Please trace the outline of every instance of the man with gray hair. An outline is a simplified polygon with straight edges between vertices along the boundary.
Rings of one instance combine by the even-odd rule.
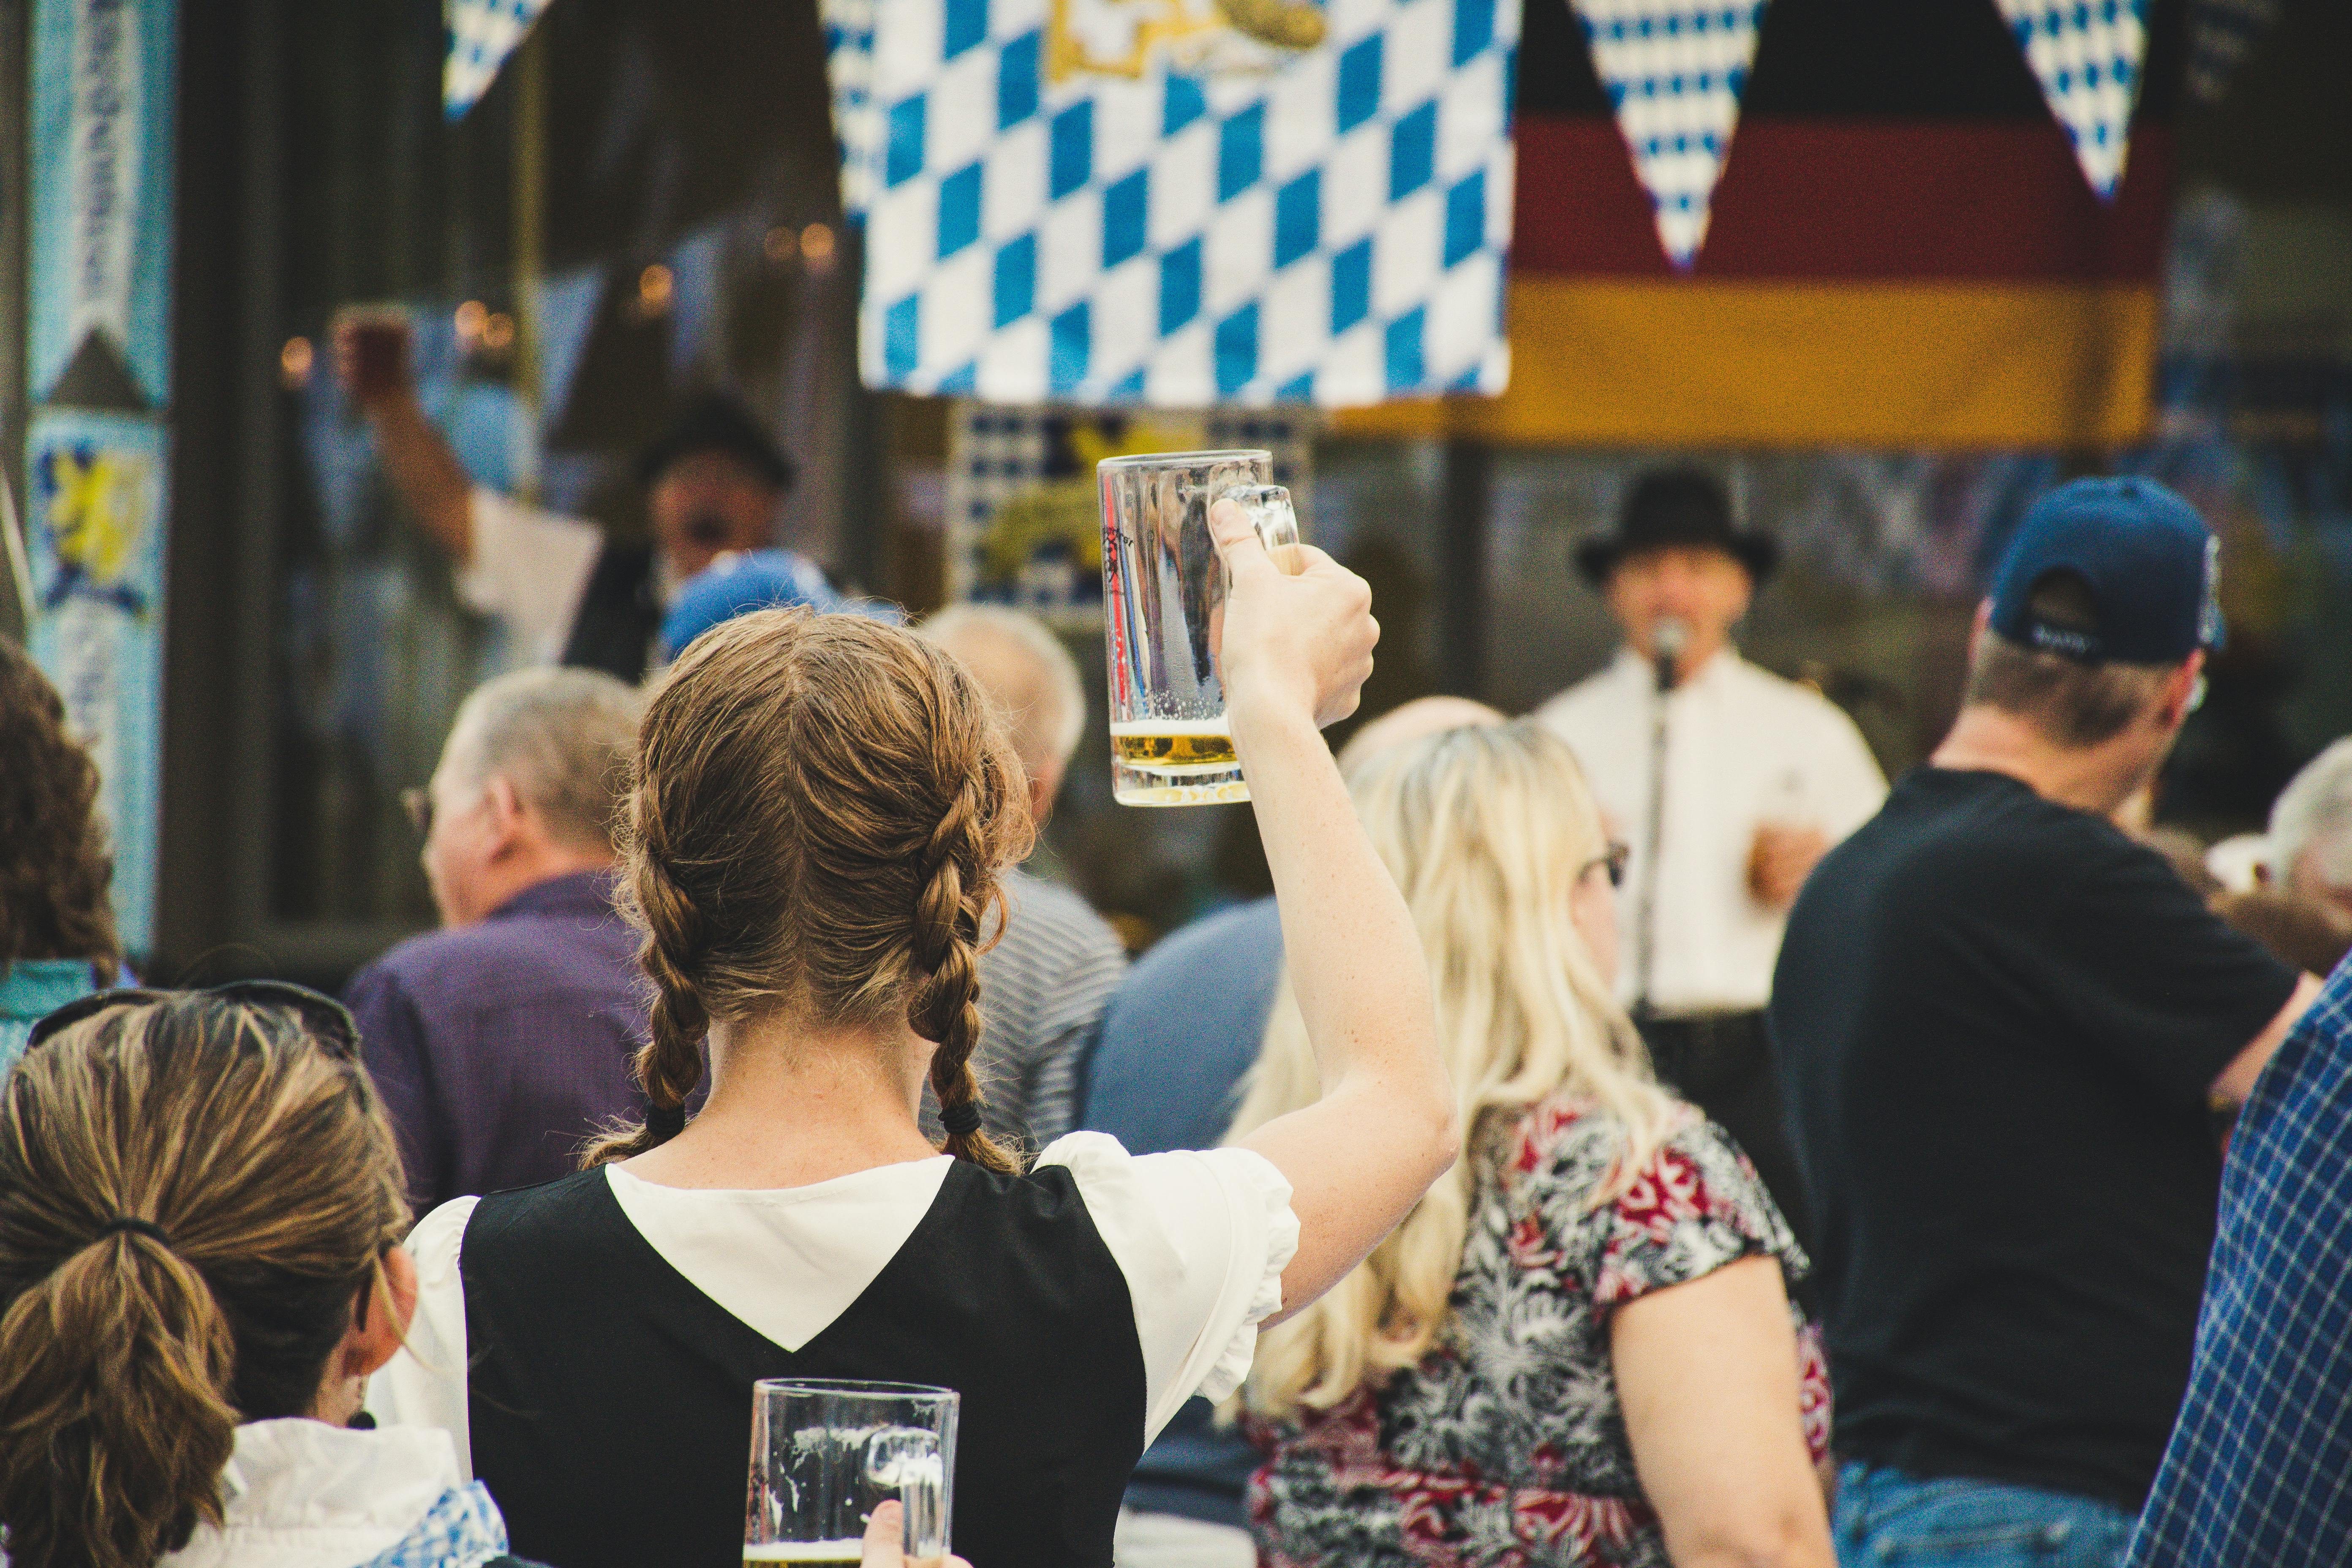
[[[403,942],[353,977],[345,996],[361,1027],[364,1058],[397,1131],[414,1205],[420,1215],[450,1198],[537,1184],[571,1172],[579,1143],[606,1120],[644,1111],[630,1060],[647,1026],[635,958],[636,938],[611,904],[615,846],[642,704],[637,691],[608,675],[580,668],[531,668],[481,686],[460,708],[430,785],[403,796],[424,838],[422,860],[446,929]]]
[[[1038,1151],[1075,1125],[1078,1071],[1084,1047],[1127,966],[1123,947],[1108,924],[1075,891],[1014,868],[1003,879],[1011,919],[1001,940],[981,960],[982,1043],[974,1064],[985,1091],[985,1123],[990,1135]],[[916,629],[964,664],[1003,718],[1028,778],[1033,816],[1041,825],[1049,815],[1085,725],[1086,707],[1076,664],[1057,637],[1035,617],[998,606],[962,604],[936,613]],[[937,1118],[927,1103],[927,1124]]]
[[[2352,736],[2336,741],[2294,776],[2274,804],[2268,830],[2272,882],[2292,897],[2328,904],[2352,920]]]

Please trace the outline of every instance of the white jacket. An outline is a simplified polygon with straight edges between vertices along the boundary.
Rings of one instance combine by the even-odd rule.
[[[158,1568],[355,1568],[403,1545],[448,1493],[467,1486],[447,1433],[422,1426],[353,1431],[310,1419],[287,1417],[243,1425],[221,1481],[226,1522],[219,1528],[201,1524],[186,1548],[162,1559]],[[476,1550],[421,1559],[470,1564],[493,1554]]]

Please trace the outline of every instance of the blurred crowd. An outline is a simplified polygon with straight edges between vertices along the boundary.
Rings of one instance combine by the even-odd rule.
[[[1015,610],[962,605],[910,626],[765,542],[793,467],[723,399],[698,404],[641,464],[656,538],[639,549],[473,486],[397,374],[348,368],[394,480],[477,608],[505,622],[524,666],[473,693],[411,806],[442,928],[384,952],[334,998],[267,981],[183,993],[136,989],[114,935],[95,773],[37,668],[0,644],[0,1538],[13,1564],[714,1563],[737,1551],[751,1382],[774,1376],[891,1378],[962,1391],[956,1551],[980,1566],[2315,1563],[2352,1557],[2352,737],[2324,751],[2280,795],[2264,833],[2208,847],[2151,823],[2158,779],[2221,637],[2211,532],[2184,500],[2148,480],[2075,480],[2035,502],[1993,576],[1952,732],[1892,788],[1842,710],[1742,658],[1733,635],[1777,555],[1700,471],[1657,471],[1578,557],[1623,633],[1616,661],[1525,718],[1436,697],[1373,718],[1334,759],[1318,731],[1353,709],[1378,634],[1361,582],[1314,552],[1293,575],[1226,518],[1223,680],[1276,887],[1129,955],[1077,893],[1022,868],[1085,730],[1087,696],[1060,640]]]

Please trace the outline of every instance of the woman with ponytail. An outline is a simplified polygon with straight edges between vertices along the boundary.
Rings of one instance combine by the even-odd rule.
[[[368,1376],[394,1352],[415,1304],[415,1271],[396,1244],[410,1222],[393,1133],[358,1059],[351,1019],[335,1002],[292,987],[257,984],[189,994],[117,991],[77,1002],[38,1024],[0,1100],[0,1558],[15,1568],[469,1568],[507,1558],[499,1518],[481,1486],[465,1481],[446,1435],[429,1430],[352,1431]]]
[[[1108,1568],[1121,1493],[1142,1447],[1195,1391],[1223,1397],[1246,1375],[1257,1330],[1343,1277],[1453,1160],[1451,1099],[1435,1055],[1424,966],[1405,910],[1356,820],[1318,727],[1352,710],[1376,635],[1363,583],[1311,550],[1296,575],[1277,570],[1237,512],[1212,517],[1232,575],[1218,654],[1234,730],[1281,900],[1298,997],[1326,1092],[1236,1149],[1132,1157],[1099,1133],[1060,1139],[1026,1173],[982,1131],[977,959],[1004,869],[1024,855],[1031,833],[1020,766],[981,690],[948,653],[905,631],[857,617],[763,611],[721,625],[690,645],[650,699],[638,745],[623,885],[656,997],[638,1069],[653,1114],[595,1145],[582,1173],[543,1187],[445,1205],[411,1237],[423,1291],[408,1349],[375,1382],[378,1415],[444,1426],[499,1500],[520,1552],[572,1568],[725,1568],[740,1560],[753,1381],[772,1377],[875,1379],[951,1386],[963,1395],[954,1483],[954,1549],[979,1568]],[[925,1141],[917,1112],[927,1081],[943,1110],[945,1150]],[[684,1109],[707,1072],[708,1100],[689,1121]]]

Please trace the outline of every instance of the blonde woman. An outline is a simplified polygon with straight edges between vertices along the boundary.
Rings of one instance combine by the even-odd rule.
[[[1566,744],[1527,721],[1444,731],[1370,758],[1350,776],[1358,808],[1417,922],[1435,993],[1440,1044],[1455,1088],[1465,1155],[1369,1259],[1320,1300],[1262,1339],[1246,1398],[1273,1454],[1252,1487],[1252,1521],[1277,1568],[1403,1564],[1828,1565],[1833,1559],[1816,1468],[1826,1448],[1827,1383],[1819,1355],[1790,1309],[1786,1285],[1806,1264],[1749,1164],[1725,1135],[1655,1084],[1630,1022],[1610,999],[1616,959],[1612,882],[1622,863]],[[1318,1079],[1296,1007],[1280,1001],[1234,1131],[1236,1138],[1317,1098]]]

